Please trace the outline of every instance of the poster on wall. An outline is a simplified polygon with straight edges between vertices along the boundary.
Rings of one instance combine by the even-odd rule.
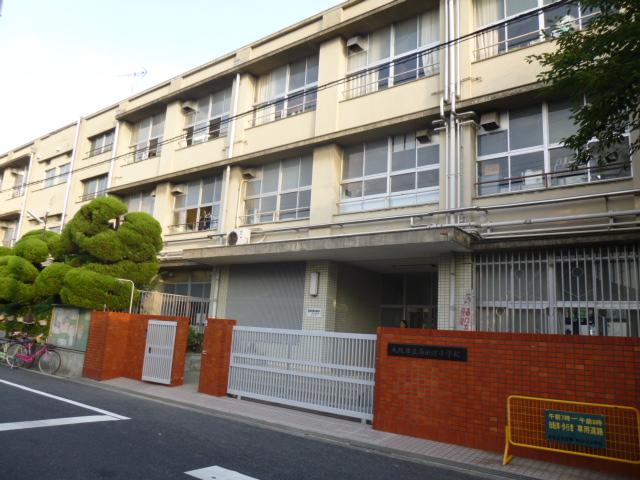
[[[459,326],[461,330],[465,330],[467,331],[472,330],[473,324],[473,314],[474,308],[473,301],[474,299],[473,292],[470,292],[465,295],[463,303],[460,310],[459,322]]]
[[[90,320],[90,311],[71,307],[54,307],[52,313],[52,318],[50,324],[50,330],[47,342],[59,347],[80,351],[86,351]]]

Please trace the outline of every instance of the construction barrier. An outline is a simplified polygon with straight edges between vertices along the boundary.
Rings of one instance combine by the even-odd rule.
[[[640,464],[640,412],[634,407],[568,401],[513,395],[507,398],[507,411],[506,442],[502,464],[507,465],[513,457],[509,453],[509,445],[540,450],[563,453],[632,464]]]

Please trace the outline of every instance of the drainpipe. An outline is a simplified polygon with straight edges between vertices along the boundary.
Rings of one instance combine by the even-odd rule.
[[[227,158],[232,158],[234,153],[235,136],[237,119],[235,118],[237,114],[238,108],[240,84],[240,74],[237,72],[234,82],[232,117],[231,123],[229,128],[228,141]],[[221,208],[218,231],[220,231],[220,227],[224,228],[226,218],[227,204],[230,180],[230,165],[227,165],[225,173],[224,185],[222,194],[222,198],[225,199],[225,203],[224,208]]]
[[[448,75],[449,86],[448,91],[450,103],[449,128],[449,144],[447,160],[449,167],[449,176],[448,180],[449,196],[449,208],[457,208],[457,202],[456,182],[457,178],[456,152],[457,148],[456,121],[456,79],[455,56],[455,49],[453,45],[448,45],[447,53],[449,70]],[[455,35],[454,0],[448,0],[448,5],[447,9],[448,15],[447,21],[449,35],[447,39],[448,42],[454,39]],[[451,223],[455,222],[455,217],[451,219]]]
[[[79,117],[76,124],[76,130],[74,143],[71,161],[68,175],[63,206],[62,214],[61,215],[60,228],[61,232],[65,223],[65,219],[67,211],[67,206],[69,198],[72,181],[71,181],[73,174],[76,160],[77,156],[80,128],[82,117]]]
[[[455,253],[453,253],[450,261],[449,292],[449,326],[452,330],[456,329],[456,265],[456,260]]]
[[[114,139],[112,145],[111,159],[110,164],[107,181],[107,189],[111,188],[113,181],[113,175],[117,153],[117,148],[119,136],[120,125],[120,121],[116,121],[116,125],[114,135]]]
[[[27,202],[27,198],[29,187],[31,171],[32,171],[32,164],[35,154],[35,147],[33,147],[29,157],[29,162],[27,170],[23,184],[23,196],[20,216],[16,230],[13,235],[14,237],[11,241],[13,245],[17,239],[21,236],[21,232],[24,221],[24,218],[26,214]]]

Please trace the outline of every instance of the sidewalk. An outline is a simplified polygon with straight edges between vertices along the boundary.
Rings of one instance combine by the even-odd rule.
[[[374,430],[371,426],[352,421],[265,404],[226,397],[214,397],[196,392],[198,385],[190,384],[171,388],[123,378],[100,382],[82,380],[104,388],[115,389],[180,405],[203,410],[294,434],[381,452],[388,455],[444,466],[471,473],[484,475],[488,478],[526,478],[556,480],[599,480],[624,478],[616,476],[517,457],[507,466],[502,466],[502,455],[495,453]]]

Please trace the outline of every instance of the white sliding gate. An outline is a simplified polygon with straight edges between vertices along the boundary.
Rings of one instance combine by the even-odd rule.
[[[142,380],[158,383],[167,384],[171,384],[171,377],[177,322],[173,321],[148,320],[145,353],[143,367]]]
[[[336,333],[331,332],[276,329],[234,326],[228,393],[239,396],[368,420],[373,419],[373,405],[376,335]]]

